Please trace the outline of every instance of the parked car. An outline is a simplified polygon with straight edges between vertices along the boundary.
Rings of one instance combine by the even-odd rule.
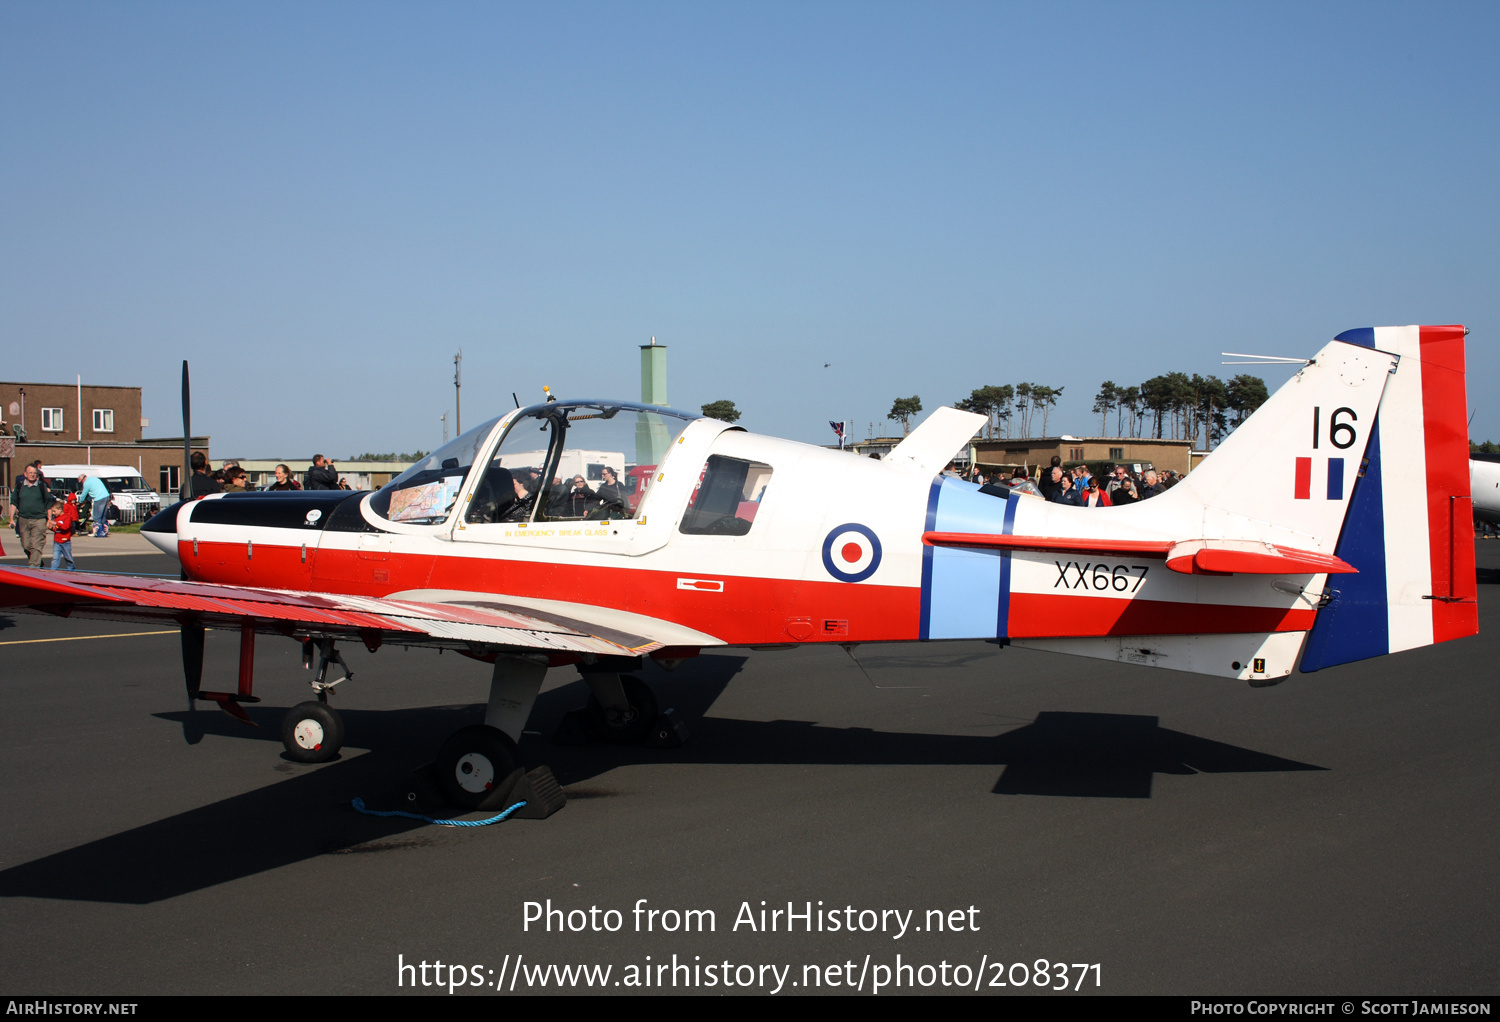
[[[161,509],[161,499],[148,485],[135,467],[112,465],[49,464],[43,464],[50,489],[61,494],[79,491],[78,475],[98,476],[110,491],[112,498],[107,517],[109,521],[128,524],[143,521]]]

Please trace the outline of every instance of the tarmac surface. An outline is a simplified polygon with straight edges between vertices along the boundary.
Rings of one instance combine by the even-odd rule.
[[[1036,992],[1038,958],[1087,992],[1181,994],[1487,994],[1500,987],[1500,825],[1494,803],[1500,780],[1500,542],[1479,542],[1481,636],[1291,679],[1274,689],[974,642],[709,653],[669,674],[652,665],[640,673],[693,729],[684,749],[557,747],[546,736],[586,692],[572,668],[552,672],[521,747],[529,764],[549,763],[571,799],[553,818],[462,830],[354,814],[351,798],[382,799],[456,727],[482,719],[489,668],[454,655],[345,648],[355,678],[337,690],[349,737],[340,760],[310,767],[284,759],[278,737],[281,713],[310,695],[295,643],[260,639],[254,729],[206,707],[186,712],[177,634],[150,627],[0,614],[0,994],[444,993],[451,979],[540,993],[533,966],[610,966],[603,990],[629,993],[631,978],[674,989],[763,992],[795,993],[885,981],[964,980],[986,993]],[[112,538],[89,548],[87,570],[175,574],[175,561]],[[210,633],[205,684],[233,683],[238,637]],[[761,929],[761,901],[770,910],[811,903],[813,930]],[[527,904],[549,902],[586,928],[570,933],[526,923]],[[664,932],[678,917],[649,910],[713,910],[713,930]]]

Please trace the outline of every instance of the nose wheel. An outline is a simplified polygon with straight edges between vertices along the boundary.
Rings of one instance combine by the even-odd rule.
[[[344,738],[344,726],[340,715],[324,702],[306,701],[292,708],[282,720],[281,737],[287,756],[296,762],[309,763],[327,762],[339,754]]]

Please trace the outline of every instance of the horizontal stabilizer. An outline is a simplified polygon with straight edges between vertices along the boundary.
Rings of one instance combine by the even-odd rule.
[[[1189,574],[1335,574],[1356,573],[1357,569],[1339,557],[1262,542],[1219,540],[1180,542],[1174,545],[1167,555],[1168,569]]]
[[[1165,558],[1169,569],[1186,574],[1286,574],[1351,573],[1358,570],[1338,557],[1267,543],[1225,540],[1160,541],[1073,537],[1048,537],[940,532],[928,532],[923,535],[924,543],[934,546],[982,548],[1053,553],[1108,555]]]

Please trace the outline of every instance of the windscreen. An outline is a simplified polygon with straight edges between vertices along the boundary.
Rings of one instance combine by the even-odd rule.
[[[371,510],[391,521],[418,524],[440,523],[446,519],[479,451],[500,419],[496,417],[468,431],[409,468],[371,497]]]

